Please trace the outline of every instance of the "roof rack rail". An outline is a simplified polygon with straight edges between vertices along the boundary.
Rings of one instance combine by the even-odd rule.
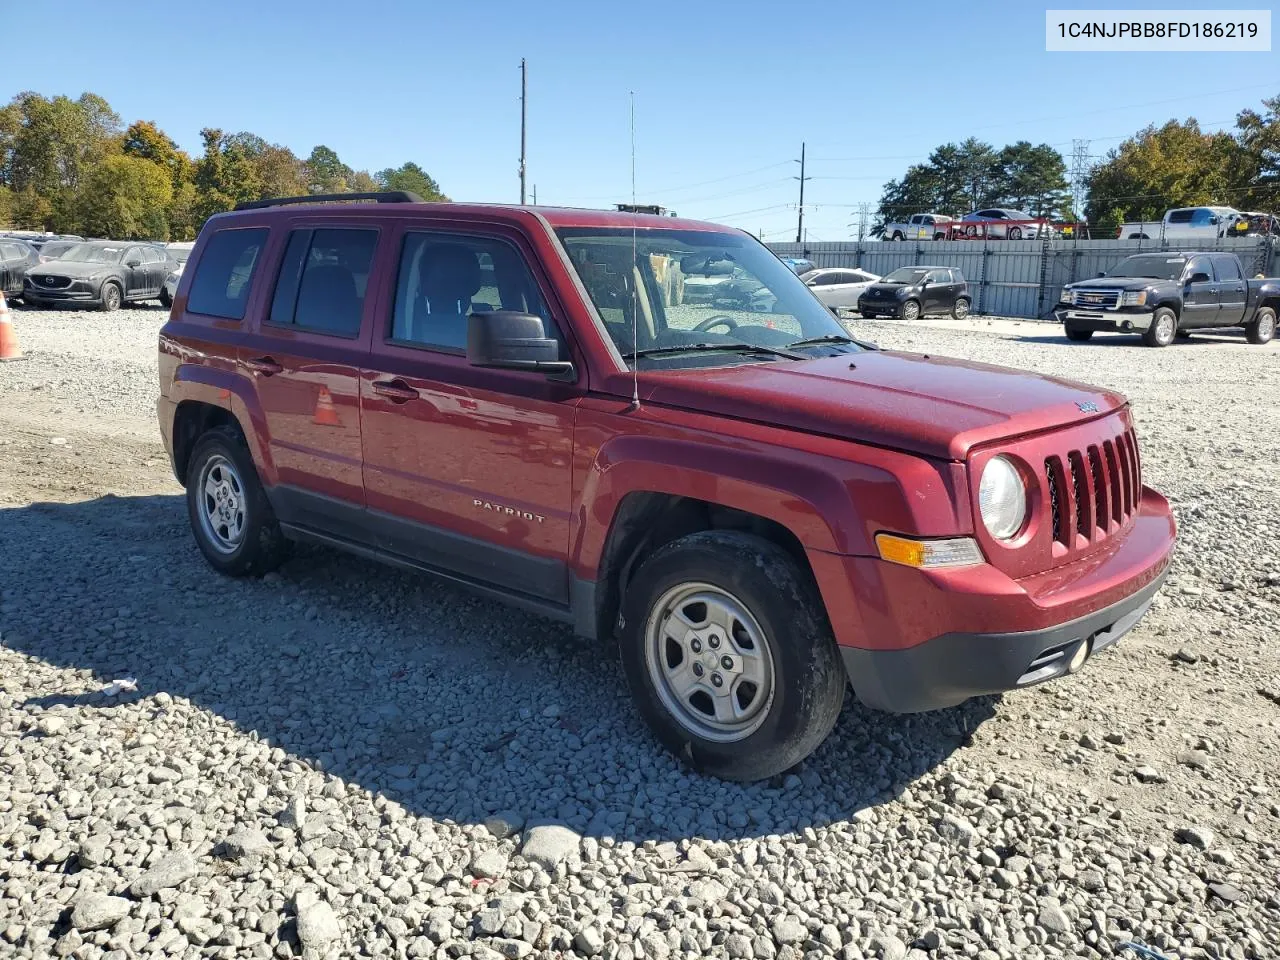
[[[245,210],[260,209],[284,205],[342,201],[372,200],[378,203],[422,203],[427,201],[417,194],[409,191],[382,191],[380,192],[362,192],[331,194],[320,194],[303,196],[274,198],[238,203],[234,209],[238,211]]]

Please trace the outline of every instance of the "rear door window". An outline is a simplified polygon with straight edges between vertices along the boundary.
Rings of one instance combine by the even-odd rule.
[[[212,235],[206,244],[192,281],[188,297],[188,310],[194,313],[242,321],[246,310],[252,280],[268,235],[267,228],[220,229]]]
[[[1228,255],[1214,255],[1213,261],[1218,281],[1236,281],[1242,279],[1239,264],[1235,257]]]
[[[272,301],[269,323],[279,326],[293,326],[311,331],[349,338],[358,337],[378,234],[378,230],[337,228],[307,229],[292,230],[282,261]]]
[[[1168,223],[1191,223],[1195,211],[1190,209],[1183,210],[1174,210],[1169,213],[1168,218]]]

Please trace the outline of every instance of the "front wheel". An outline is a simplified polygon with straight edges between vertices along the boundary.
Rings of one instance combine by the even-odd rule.
[[[638,571],[624,598],[620,639],[622,664],[640,714],[665,746],[704,773],[730,780],[755,781],[787,771],[817,748],[833,728],[843,702],[846,677],[821,601],[809,578],[784,550],[769,541],[735,531],[707,531],[687,536],[661,547]]]
[[[1008,240],[1018,240],[1022,239],[1022,230],[1018,227],[1011,227],[1008,232]]]
[[[267,573],[279,566],[288,556],[290,543],[283,535],[260,482],[250,454],[237,430],[224,426],[207,431],[197,442],[186,472],[189,521],[197,544],[211,566],[222,573],[233,576],[258,575]]]
[[[1274,338],[1276,331],[1276,313],[1271,307],[1262,307],[1256,313],[1253,321],[1246,326],[1246,336],[1249,343],[1261,345],[1269,342]]]
[[[1173,310],[1167,307],[1161,307],[1155,311],[1150,325],[1143,334],[1143,340],[1146,345],[1154,347],[1166,347],[1176,338],[1178,320]]]
[[[957,320],[963,320],[969,315],[970,309],[970,301],[966,298],[962,297],[957,299],[952,309],[952,317]]]
[[[158,298],[162,306],[167,309],[171,308],[172,304],[172,299],[166,288],[162,288]]]
[[[892,236],[892,241],[905,241],[905,236],[900,231],[895,231]]]
[[[874,319],[879,315],[875,313],[862,310],[864,311],[860,311],[860,315],[865,319]]]
[[[119,309],[123,302],[123,296],[120,287],[113,283],[109,282],[104,285],[102,292],[102,296],[100,304],[100,309],[105,312],[113,312]]]
[[[921,312],[920,303],[914,300],[908,300],[902,306],[900,310],[900,315],[903,320],[912,321],[919,319]]]
[[[1095,331],[1075,328],[1069,326],[1064,328],[1066,336],[1069,341],[1078,342],[1084,342],[1089,341],[1092,337]]]

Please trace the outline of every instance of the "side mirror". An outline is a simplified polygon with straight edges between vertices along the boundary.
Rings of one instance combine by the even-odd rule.
[[[835,306],[831,306],[828,308],[832,314],[838,318],[840,317],[839,309]]]
[[[133,258],[135,259],[130,259],[125,262],[126,267],[135,268],[139,266],[141,262],[139,259]]]
[[[1204,272],[1197,272],[1192,274],[1188,282],[1193,284],[1196,283],[1201,283],[1210,282],[1210,276]]]
[[[1098,271],[1096,275],[1097,278],[1102,278],[1106,277],[1106,275],[1105,271]]]
[[[575,372],[572,362],[560,359],[560,344],[556,339],[547,337],[543,318],[515,311],[487,311],[472,313],[468,318],[467,358],[470,364],[481,367],[526,370],[540,372],[557,379],[574,380]]]

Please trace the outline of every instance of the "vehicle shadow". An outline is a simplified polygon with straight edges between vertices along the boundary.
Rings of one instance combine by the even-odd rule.
[[[327,550],[303,549],[276,575],[238,581],[213,574],[194,547],[181,495],[97,498],[81,503],[39,503],[0,512],[0,625],[4,646],[66,670],[13,706],[31,713],[51,709],[96,711],[164,693],[185,699],[314,767],[397,801],[412,813],[473,824],[498,811],[516,811],[526,819],[563,821],[582,832],[641,841],[760,836],[841,821],[895,796],[967,744],[974,730],[994,713],[995,698],[982,698],[950,711],[903,717],[874,713],[849,700],[832,737],[795,773],[763,784],[729,784],[687,771],[646,732],[632,707],[613,649],[574,637],[568,627],[479,598],[462,589]],[[135,676],[139,690],[110,698],[99,692],[104,683]],[[202,744],[191,742],[191,761],[199,762]]]
[[[1144,346],[1139,334],[1117,333],[1099,333],[1086,342],[1070,342],[1064,334],[1050,335],[1036,335],[1006,334],[1002,338],[1020,342],[1069,345],[1074,348],[1085,348],[1094,346],[1113,347],[1122,347]],[[1208,331],[1195,331],[1188,337],[1178,337],[1165,349],[1233,345],[1248,345],[1242,332],[1213,333]]]

